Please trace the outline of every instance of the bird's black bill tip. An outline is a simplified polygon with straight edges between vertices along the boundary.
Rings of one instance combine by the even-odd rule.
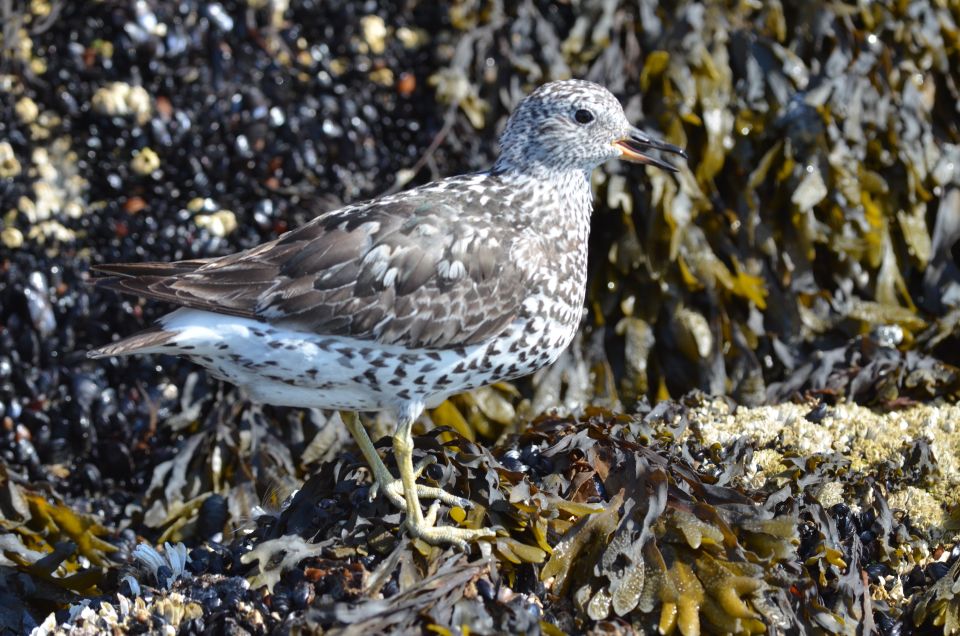
[[[632,162],[652,165],[670,172],[678,172],[679,168],[657,157],[647,154],[652,150],[679,155],[682,159],[687,159],[687,154],[683,148],[660,140],[650,136],[637,129],[633,129],[628,136],[614,143],[620,149],[622,158]]]

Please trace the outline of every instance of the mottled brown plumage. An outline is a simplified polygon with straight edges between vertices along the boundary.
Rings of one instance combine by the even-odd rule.
[[[217,258],[164,263],[105,265],[93,269],[113,276],[99,283],[120,291],[187,307],[248,318],[284,327],[417,348],[438,348],[472,345],[492,337],[517,317],[523,295],[527,293],[529,262],[520,267],[510,259],[510,251],[516,248],[516,227],[502,222],[513,213],[501,204],[490,203],[482,216],[468,213],[481,196],[471,191],[447,194],[431,186],[344,209],[322,216],[276,240],[246,251]],[[495,188],[497,177],[491,176],[486,188]],[[463,271],[452,272],[443,263],[454,264]],[[484,240],[468,240],[483,235]]]

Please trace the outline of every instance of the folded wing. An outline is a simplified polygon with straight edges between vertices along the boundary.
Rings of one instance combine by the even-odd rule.
[[[514,247],[501,225],[493,221],[494,211],[464,213],[463,204],[454,196],[423,195],[415,191],[328,213],[278,239],[249,250],[219,258],[173,262],[98,266],[96,270],[111,275],[99,283],[120,291],[198,309],[250,318],[324,335],[336,335],[419,348],[444,348],[477,344],[497,334],[517,317],[524,297],[526,268],[510,259]]]

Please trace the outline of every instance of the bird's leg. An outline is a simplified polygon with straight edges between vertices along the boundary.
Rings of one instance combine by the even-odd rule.
[[[456,545],[465,551],[468,549],[468,543],[482,538],[496,536],[491,529],[470,529],[440,526],[435,525],[439,507],[437,501],[432,505],[425,518],[422,512],[417,491],[416,478],[417,474],[413,464],[413,450],[412,425],[423,409],[423,404],[414,403],[408,405],[403,409],[398,410],[398,425],[393,439],[396,462],[398,466],[407,515],[404,524],[412,537],[419,538],[431,544],[447,543]]]
[[[386,486],[395,480],[386,467],[376,450],[373,443],[361,422],[357,413],[350,411],[341,411],[340,414],[346,428],[356,442],[369,467],[373,471],[374,483],[374,488],[383,488],[384,492],[388,492]],[[393,503],[402,505],[402,501]],[[375,497],[375,490],[370,494]]]
[[[395,506],[401,509],[407,508],[403,493],[402,482],[392,476],[377,452],[365,428],[362,424],[357,413],[349,411],[341,411],[341,417],[348,431],[356,442],[373,473],[374,483],[371,489],[371,498],[375,497],[378,491],[382,491]],[[439,500],[448,505],[467,508],[472,505],[468,500],[455,496],[439,488],[416,484],[416,493],[419,498]],[[425,468],[437,460],[432,456],[427,456],[414,467],[414,479],[420,476]]]

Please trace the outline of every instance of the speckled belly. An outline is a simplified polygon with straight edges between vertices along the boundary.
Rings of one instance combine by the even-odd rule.
[[[207,369],[213,376],[243,387],[255,401],[276,405],[355,410],[382,410],[410,401],[422,401],[428,406],[435,406],[451,395],[502,380],[514,379],[531,373],[555,360],[573,337],[574,330],[541,317],[515,323],[495,340],[477,345],[440,350],[414,349],[341,337],[326,337],[295,330],[274,327],[257,321],[192,310],[178,310],[165,319],[164,328],[178,333],[162,352],[186,356]]]

